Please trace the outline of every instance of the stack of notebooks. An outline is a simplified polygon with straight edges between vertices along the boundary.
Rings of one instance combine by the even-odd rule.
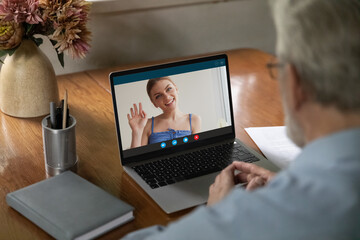
[[[11,193],[6,196],[6,200],[9,205],[48,233],[56,239],[89,239],[100,235],[112,229],[133,219],[133,207],[115,197],[70,171],[68,171],[57,176],[42,181]]]

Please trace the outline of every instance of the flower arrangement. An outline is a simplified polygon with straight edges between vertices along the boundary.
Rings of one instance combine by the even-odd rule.
[[[38,47],[44,40],[34,35],[42,35],[48,38],[56,50],[61,65],[64,66],[64,52],[74,58],[84,58],[90,47],[89,43],[91,34],[86,27],[91,3],[81,0],[0,0],[0,57],[4,56],[7,54],[12,55],[21,43],[23,39],[29,39],[34,41]]]

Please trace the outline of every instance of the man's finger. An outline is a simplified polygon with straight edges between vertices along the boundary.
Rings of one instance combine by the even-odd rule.
[[[235,183],[243,183],[248,182],[248,175],[250,174],[246,173],[241,173],[243,172],[239,173],[236,175],[235,174],[234,180],[235,178]]]
[[[259,177],[258,175],[246,173],[240,173],[235,176],[235,181],[238,183],[243,183],[250,182],[253,178],[258,177]]]
[[[220,174],[218,174],[215,179],[215,180],[213,184],[215,186],[220,180]]]
[[[229,165],[225,168],[222,170],[222,172],[227,173],[227,174],[234,171],[235,170],[235,166],[231,164]]]
[[[253,179],[257,177],[262,177],[254,174],[251,174],[251,173],[247,175],[247,181],[249,182],[253,180]]]
[[[246,190],[247,190],[251,191],[263,186],[264,186],[265,182],[261,177],[254,177],[248,184],[246,188]]]
[[[231,163],[230,165],[223,169],[219,175],[220,179],[219,178],[220,182],[223,178],[225,181],[225,179],[230,177],[232,180],[234,177],[234,172],[235,168]]]
[[[232,175],[234,174],[234,170],[235,168],[231,164],[225,168],[217,175],[213,184],[216,185],[221,182],[222,182],[222,179],[227,178],[225,177],[230,176],[234,177]]]
[[[259,175],[265,178],[269,178],[273,176],[275,174],[265,169],[254,164],[242,162],[234,161],[232,165],[234,165],[236,169],[244,173]]]

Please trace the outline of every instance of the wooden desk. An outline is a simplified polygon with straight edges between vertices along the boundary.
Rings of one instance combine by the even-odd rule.
[[[82,177],[121,199],[128,202],[135,207],[135,220],[104,235],[99,239],[117,239],[132,231],[156,224],[166,224],[177,219],[192,210],[186,210],[170,215],[165,214],[147,194],[123,171],[120,163],[115,128],[111,95],[109,90],[108,75],[111,71],[128,68],[143,66],[144,64],[90,71],[59,76],[58,81],[61,97],[65,88],[68,90],[71,113],[77,120],[77,152],[80,159],[78,173]],[[42,180],[46,178],[44,163],[41,124],[41,118],[23,119],[10,117],[0,112],[0,239],[52,239],[49,235],[6,204],[5,197],[8,193]],[[259,150],[245,132],[243,127],[269,126],[283,125],[283,115],[277,83],[268,76],[266,64],[272,56],[260,51],[248,49],[228,51],[232,89],[236,127],[236,136],[254,149]]]

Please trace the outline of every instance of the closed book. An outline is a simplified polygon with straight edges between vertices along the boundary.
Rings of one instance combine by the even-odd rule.
[[[57,239],[91,239],[133,219],[133,207],[70,171],[61,174],[34,184],[11,193],[7,194],[6,199],[8,205],[12,207],[52,236]]]

